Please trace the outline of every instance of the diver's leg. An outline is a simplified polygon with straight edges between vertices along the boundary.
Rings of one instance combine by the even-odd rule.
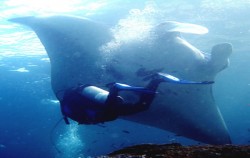
[[[151,94],[143,93],[140,95],[140,100],[136,103],[135,107],[136,106],[140,109],[147,110],[150,106],[154,99],[156,94],[157,94],[157,90],[160,84],[160,83],[165,82],[179,82],[175,80],[179,79],[167,74],[161,73],[157,73],[153,75],[152,74],[151,80],[146,87],[148,89],[154,92],[154,93]]]
[[[122,98],[118,97],[118,94],[119,90],[116,85],[116,83],[115,83],[111,85],[109,85],[109,92],[106,102],[105,101],[106,106],[111,107],[116,104],[116,103],[120,101],[121,100],[118,100]]]
[[[155,93],[150,94],[148,93],[144,93],[140,94],[140,98],[138,102],[137,102],[135,106],[136,106],[143,111],[147,110],[149,108],[155,97],[155,96],[157,93],[156,91],[160,84],[160,83],[164,81],[165,80],[161,80],[163,79],[157,77],[156,75],[148,84],[146,87],[148,89],[154,92]]]
[[[150,106],[155,97],[156,93],[156,91],[159,85],[162,81],[162,80],[158,78],[153,78],[146,87],[145,89],[148,91],[150,91],[150,93],[146,93],[142,91],[140,94],[140,97],[138,102],[131,104],[133,103],[127,103],[121,104],[117,106],[116,105],[117,111],[119,111],[119,115],[124,115],[122,116],[129,115],[130,115],[138,113],[144,111],[146,111]]]
[[[117,94],[121,91],[129,91],[141,93],[146,94],[153,94],[156,92],[152,90],[147,88],[141,87],[132,86],[124,84],[118,83],[111,83],[113,84],[108,84],[109,88],[109,94],[107,98],[106,104],[110,105],[111,104],[117,103],[117,100],[119,104],[122,98],[118,95],[120,94]]]
[[[114,110],[118,112],[120,116],[121,115],[130,115],[143,111],[147,110],[155,97],[156,91],[160,83],[164,81],[161,76],[161,75],[156,74],[152,76],[152,79],[146,87],[147,88],[141,87],[135,87],[123,84],[118,83],[114,83],[110,84],[109,85],[110,88],[108,97],[106,103],[107,107],[111,110]],[[123,90],[126,91],[130,91],[139,92],[140,94],[140,98],[138,102],[136,103],[132,103],[124,102],[122,98],[118,96],[118,92]]]
[[[186,80],[180,79],[174,76],[168,74],[162,73],[157,73],[153,75],[152,74],[152,78],[148,85],[147,84],[146,88],[154,92],[156,93],[149,94],[145,93],[143,93],[141,94],[139,102],[138,101],[137,106],[143,106],[140,108],[148,109],[155,97],[155,94],[157,93],[156,91],[160,84],[160,83],[165,82],[177,84],[212,84],[215,82],[213,81],[203,81],[199,82]]]
[[[133,87],[128,85],[116,83],[113,86],[110,90],[109,101],[109,105],[116,105],[112,107],[120,114],[118,115],[129,115],[144,111],[148,109],[153,101],[157,92],[156,91],[160,84],[160,83],[165,82],[177,84],[211,84],[215,82],[211,81],[207,81],[199,82],[184,80],[175,77],[168,74],[162,73],[157,73],[153,75],[152,74],[151,80],[145,88],[141,87]],[[118,92],[122,90],[126,90],[129,91],[140,92],[140,98],[138,102],[134,104],[130,103],[125,103],[123,102],[119,104],[116,100],[118,96]]]
[[[139,102],[135,103],[130,103],[130,101],[124,101],[124,100],[118,93],[121,91],[131,91],[140,93],[141,95],[144,94],[148,94],[151,98],[151,94],[154,95],[155,95],[155,91],[142,87],[138,87],[130,86],[125,84],[117,83],[113,83],[108,85],[109,87],[109,94],[108,96],[105,104],[106,104],[107,111],[111,112],[112,113],[116,113],[119,115],[130,115],[143,111],[147,109],[147,106],[140,104]]]

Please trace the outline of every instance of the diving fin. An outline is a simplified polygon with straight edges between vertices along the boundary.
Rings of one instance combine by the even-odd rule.
[[[111,87],[112,86],[119,91],[131,91],[144,93],[151,94],[156,94],[157,92],[151,90],[143,87],[130,86],[130,85],[119,83],[111,83],[107,84],[107,87]]]
[[[186,80],[180,79],[174,76],[164,73],[157,73],[157,80],[158,78],[160,79],[164,82],[166,82],[178,84],[212,84],[215,82],[213,81],[203,81],[199,82]]]

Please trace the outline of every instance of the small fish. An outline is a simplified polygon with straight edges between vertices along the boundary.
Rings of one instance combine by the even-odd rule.
[[[125,145],[124,141],[123,143],[120,144],[120,148],[124,147]]]
[[[106,128],[106,127],[103,123],[101,124],[96,124],[100,127]]]
[[[119,148],[119,146],[115,144],[111,144],[111,146],[109,146],[115,149]]]
[[[185,93],[188,94],[191,92],[187,90],[186,91],[185,89]],[[198,90],[197,89],[197,91],[198,91]]]
[[[177,92],[173,92],[173,95],[178,96],[178,93]]]
[[[122,130],[123,133],[130,134],[130,132],[126,130]]]
[[[97,143],[99,141],[95,140],[91,142],[93,143],[91,144]]]

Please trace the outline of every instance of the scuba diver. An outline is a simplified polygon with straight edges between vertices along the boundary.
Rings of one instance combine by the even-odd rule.
[[[65,91],[65,92],[61,101],[60,99],[61,111],[63,115],[65,123],[69,124],[68,118],[72,119],[80,124],[96,124],[114,120],[121,116],[125,116],[135,114],[147,110],[150,106],[154,98],[157,93],[156,91],[160,83],[165,82],[181,84],[211,84],[215,82],[209,81],[198,82],[183,80],[175,77],[168,74],[161,73],[157,73],[151,76],[151,80],[146,87],[136,87],[124,84],[118,83],[113,83],[107,84],[109,91],[104,90],[95,86],[89,85],[80,85],[75,88],[71,88]],[[122,91],[130,91],[135,93],[139,95],[139,99],[135,103],[129,102],[118,94]]]

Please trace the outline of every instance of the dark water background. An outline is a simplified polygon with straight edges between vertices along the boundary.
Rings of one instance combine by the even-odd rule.
[[[67,126],[61,122],[57,127],[53,128],[61,116],[59,105],[51,89],[50,80],[50,64],[44,49],[35,35],[30,29],[10,23],[6,19],[17,17],[34,15],[67,14],[86,17],[112,25],[116,25],[120,19],[141,18],[152,20],[156,23],[166,20],[173,20],[198,24],[205,26],[209,29],[209,33],[201,36],[185,35],[185,38],[198,48],[206,52],[210,52],[212,46],[220,42],[229,42],[233,44],[233,53],[230,59],[230,67],[225,70],[218,75],[214,87],[214,96],[227,125],[234,144],[250,144],[250,55],[249,50],[250,36],[250,0],[223,0],[219,1],[213,0],[196,0],[178,1],[158,0],[154,1],[132,0],[102,0],[98,1],[84,0],[59,0],[41,1],[35,0],[31,1],[25,0],[5,0],[0,2],[0,126],[0,157],[32,157],[36,158],[43,157],[84,157],[88,155],[96,155],[106,153],[130,145],[142,143],[164,143],[179,142],[183,144],[195,144],[199,143],[168,132],[120,120],[104,126],[79,126],[75,125]],[[61,153],[56,150],[55,146],[59,149]]]

